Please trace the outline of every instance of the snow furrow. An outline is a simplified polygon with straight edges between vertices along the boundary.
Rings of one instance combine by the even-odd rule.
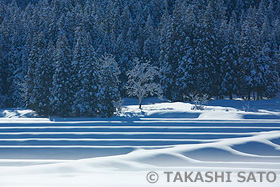
[[[0,132],[0,135],[45,135],[52,134],[57,135],[61,134],[80,135],[88,134],[93,135],[110,135],[114,134],[119,135],[232,135],[236,136],[241,135],[256,135],[259,133],[255,132],[241,133],[221,132]]]

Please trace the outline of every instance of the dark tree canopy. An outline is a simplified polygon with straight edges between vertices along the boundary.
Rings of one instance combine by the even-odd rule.
[[[112,116],[115,111],[115,104],[122,97],[128,97],[126,87],[129,72],[134,68],[133,59],[139,59],[139,63],[151,62],[149,64],[159,70],[160,75],[154,82],[161,85],[164,96],[173,101],[184,101],[194,95],[207,95],[211,98],[236,97],[247,99],[261,99],[274,98],[279,92],[280,48],[280,0],[274,0],[125,0],[16,0],[12,1],[0,0],[0,107],[25,107],[33,109],[42,115],[73,116]]]

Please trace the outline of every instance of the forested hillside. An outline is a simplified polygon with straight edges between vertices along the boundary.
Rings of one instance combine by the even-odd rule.
[[[127,72],[133,68],[135,59],[139,59],[143,63],[149,62],[150,66],[156,66],[160,71],[160,76],[156,81],[161,84],[164,96],[173,101],[184,101],[189,100],[196,95],[204,96],[208,98],[239,97],[246,99],[265,99],[275,97],[279,91],[280,57],[280,0],[252,0],[248,1],[236,0],[89,0],[72,0],[10,1],[0,0],[0,107],[25,107],[35,110],[41,115],[72,116],[83,116],[88,117],[101,116],[108,117],[112,116],[121,97],[126,97]]]

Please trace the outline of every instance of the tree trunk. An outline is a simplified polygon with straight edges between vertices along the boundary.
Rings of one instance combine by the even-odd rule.
[[[139,99],[139,109],[142,109],[142,99]]]

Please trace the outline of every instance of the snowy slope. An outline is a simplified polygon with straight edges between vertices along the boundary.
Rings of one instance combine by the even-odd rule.
[[[196,111],[190,110],[192,104],[186,103],[160,103],[152,99],[147,101],[141,112],[133,100],[127,100],[120,115],[111,119],[69,119],[53,118],[49,119],[39,118],[0,118],[0,186],[7,186],[97,186],[151,186],[145,179],[146,175],[149,171],[157,171],[161,176],[163,171],[205,171],[209,170],[237,172],[241,170],[250,171],[274,171],[279,174],[280,164],[280,108],[277,100],[260,103],[256,102],[250,103],[249,112],[244,111],[242,101],[216,101],[210,102],[204,111]],[[172,185],[161,180],[153,186],[170,186]],[[264,183],[246,183],[238,186],[260,186]],[[279,186],[279,183],[270,183],[265,186]],[[192,186],[210,186],[211,184],[196,184]],[[176,183],[171,186],[185,186],[186,184]],[[236,186],[234,182],[226,185],[228,186]],[[225,186],[218,183],[212,186]],[[52,180],[48,180],[51,176]]]

